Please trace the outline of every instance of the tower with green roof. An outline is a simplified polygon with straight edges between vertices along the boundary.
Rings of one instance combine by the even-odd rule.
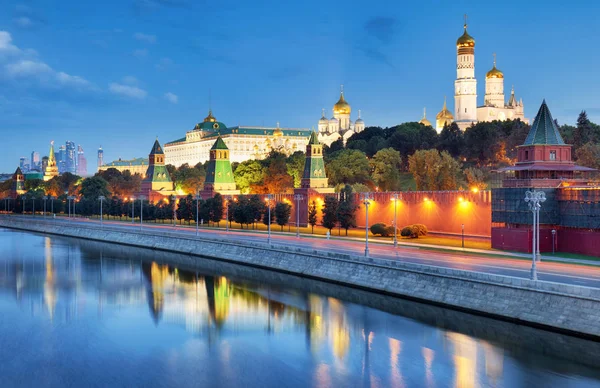
[[[326,175],[323,157],[323,147],[318,140],[317,133],[313,131],[311,134],[306,150],[306,156],[303,174],[301,181],[301,188],[309,189],[320,189],[328,187],[328,179]]]
[[[15,172],[12,177],[12,184],[11,188],[10,195],[11,198],[15,198],[20,195],[24,194],[26,192],[24,184],[25,178],[25,177],[20,168],[18,166]]]
[[[204,192],[217,192],[223,194],[239,194],[239,190],[236,190],[236,186],[230,161],[230,152],[223,139],[219,136],[211,148],[209,154],[209,161],[207,166],[205,183],[204,184]]]
[[[59,175],[59,173],[56,161],[54,150],[54,141],[51,141],[50,150],[48,158],[48,162],[46,167],[43,172],[44,173],[43,178],[44,181],[48,181],[55,177]]]
[[[142,195],[146,195],[150,199],[156,195],[160,195],[164,196],[173,194],[174,186],[169,173],[165,165],[165,154],[158,140],[156,139],[149,155],[148,167],[144,178],[141,184],[141,189]]]

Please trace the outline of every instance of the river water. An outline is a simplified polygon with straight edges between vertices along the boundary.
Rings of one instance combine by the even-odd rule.
[[[0,229],[0,387],[178,387],[509,387],[600,387],[600,344],[579,339],[435,307],[282,274],[208,260],[188,266],[165,265],[165,261],[190,262],[189,257],[120,246],[17,232]]]

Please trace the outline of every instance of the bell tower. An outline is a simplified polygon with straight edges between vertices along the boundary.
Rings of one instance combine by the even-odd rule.
[[[455,82],[455,121],[463,131],[473,123],[477,122],[477,82],[475,77],[474,56],[475,40],[467,33],[467,18],[465,14],[464,31],[462,36],[457,39],[457,78]]]

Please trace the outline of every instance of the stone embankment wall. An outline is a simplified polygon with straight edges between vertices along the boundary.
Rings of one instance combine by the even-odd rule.
[[[589,338],[600,341],[600,289],[546,282],[534,282],[530,280],[447,268],[414,264],[397,261],[323,252],[302,248],[293,248],[258,242],[252,243],[231,241],[212,236],[188,237],[168,233],[163,230],[127,231],[116,229],[76,226],[39,220],[34,222],[12,217],[0,217],[0,227],[4,227],[127,245],[187,254],[189,263],[181,262],[175,264],[192,265],[203,257],[221,260],[298,275],[420,301],[424,301],[447,307]]]

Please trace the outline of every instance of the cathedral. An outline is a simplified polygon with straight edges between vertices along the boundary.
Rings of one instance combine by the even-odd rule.
[[[318,138],[319,142],[328,146],[335,141],[339,139],[343,139],[344,143],[355,133],[358,133],[364,130],[365,126],[360,114],[360,109],[358,112],[358,119],[353,123],[350,117],[351,115],[351,108],[349,104],[345,99],[342,85],[340,97],[338,101],[333,108],[333,116],[331,119],[327,119],[325,115],[325,110],[323,109],[321,118],[318,123]]]
[[[496,120],[502,121],[519,119],[528,123],[524,116],[524,108],[522,100],[517,101],[513,87],[508,102],[506,102],[504,90],[504,74],[496,66],[496,59],[494,54],[493,67],[486,73],[485,86],[485,93],[483,105],[477,107],[477,81],[475,75],[475,39],[467,33],[467,24],[465,19],[464,32],[456,41],[457,53],[457,77],[455,81],[455,96],[454,116],[447,108],[445,100],[441,111],[436,116],[435,130],[440,133],[445,125],[455,122],[462,131],[478,122],[488,122]],[[428,122],[424,115],[420,123]]]

